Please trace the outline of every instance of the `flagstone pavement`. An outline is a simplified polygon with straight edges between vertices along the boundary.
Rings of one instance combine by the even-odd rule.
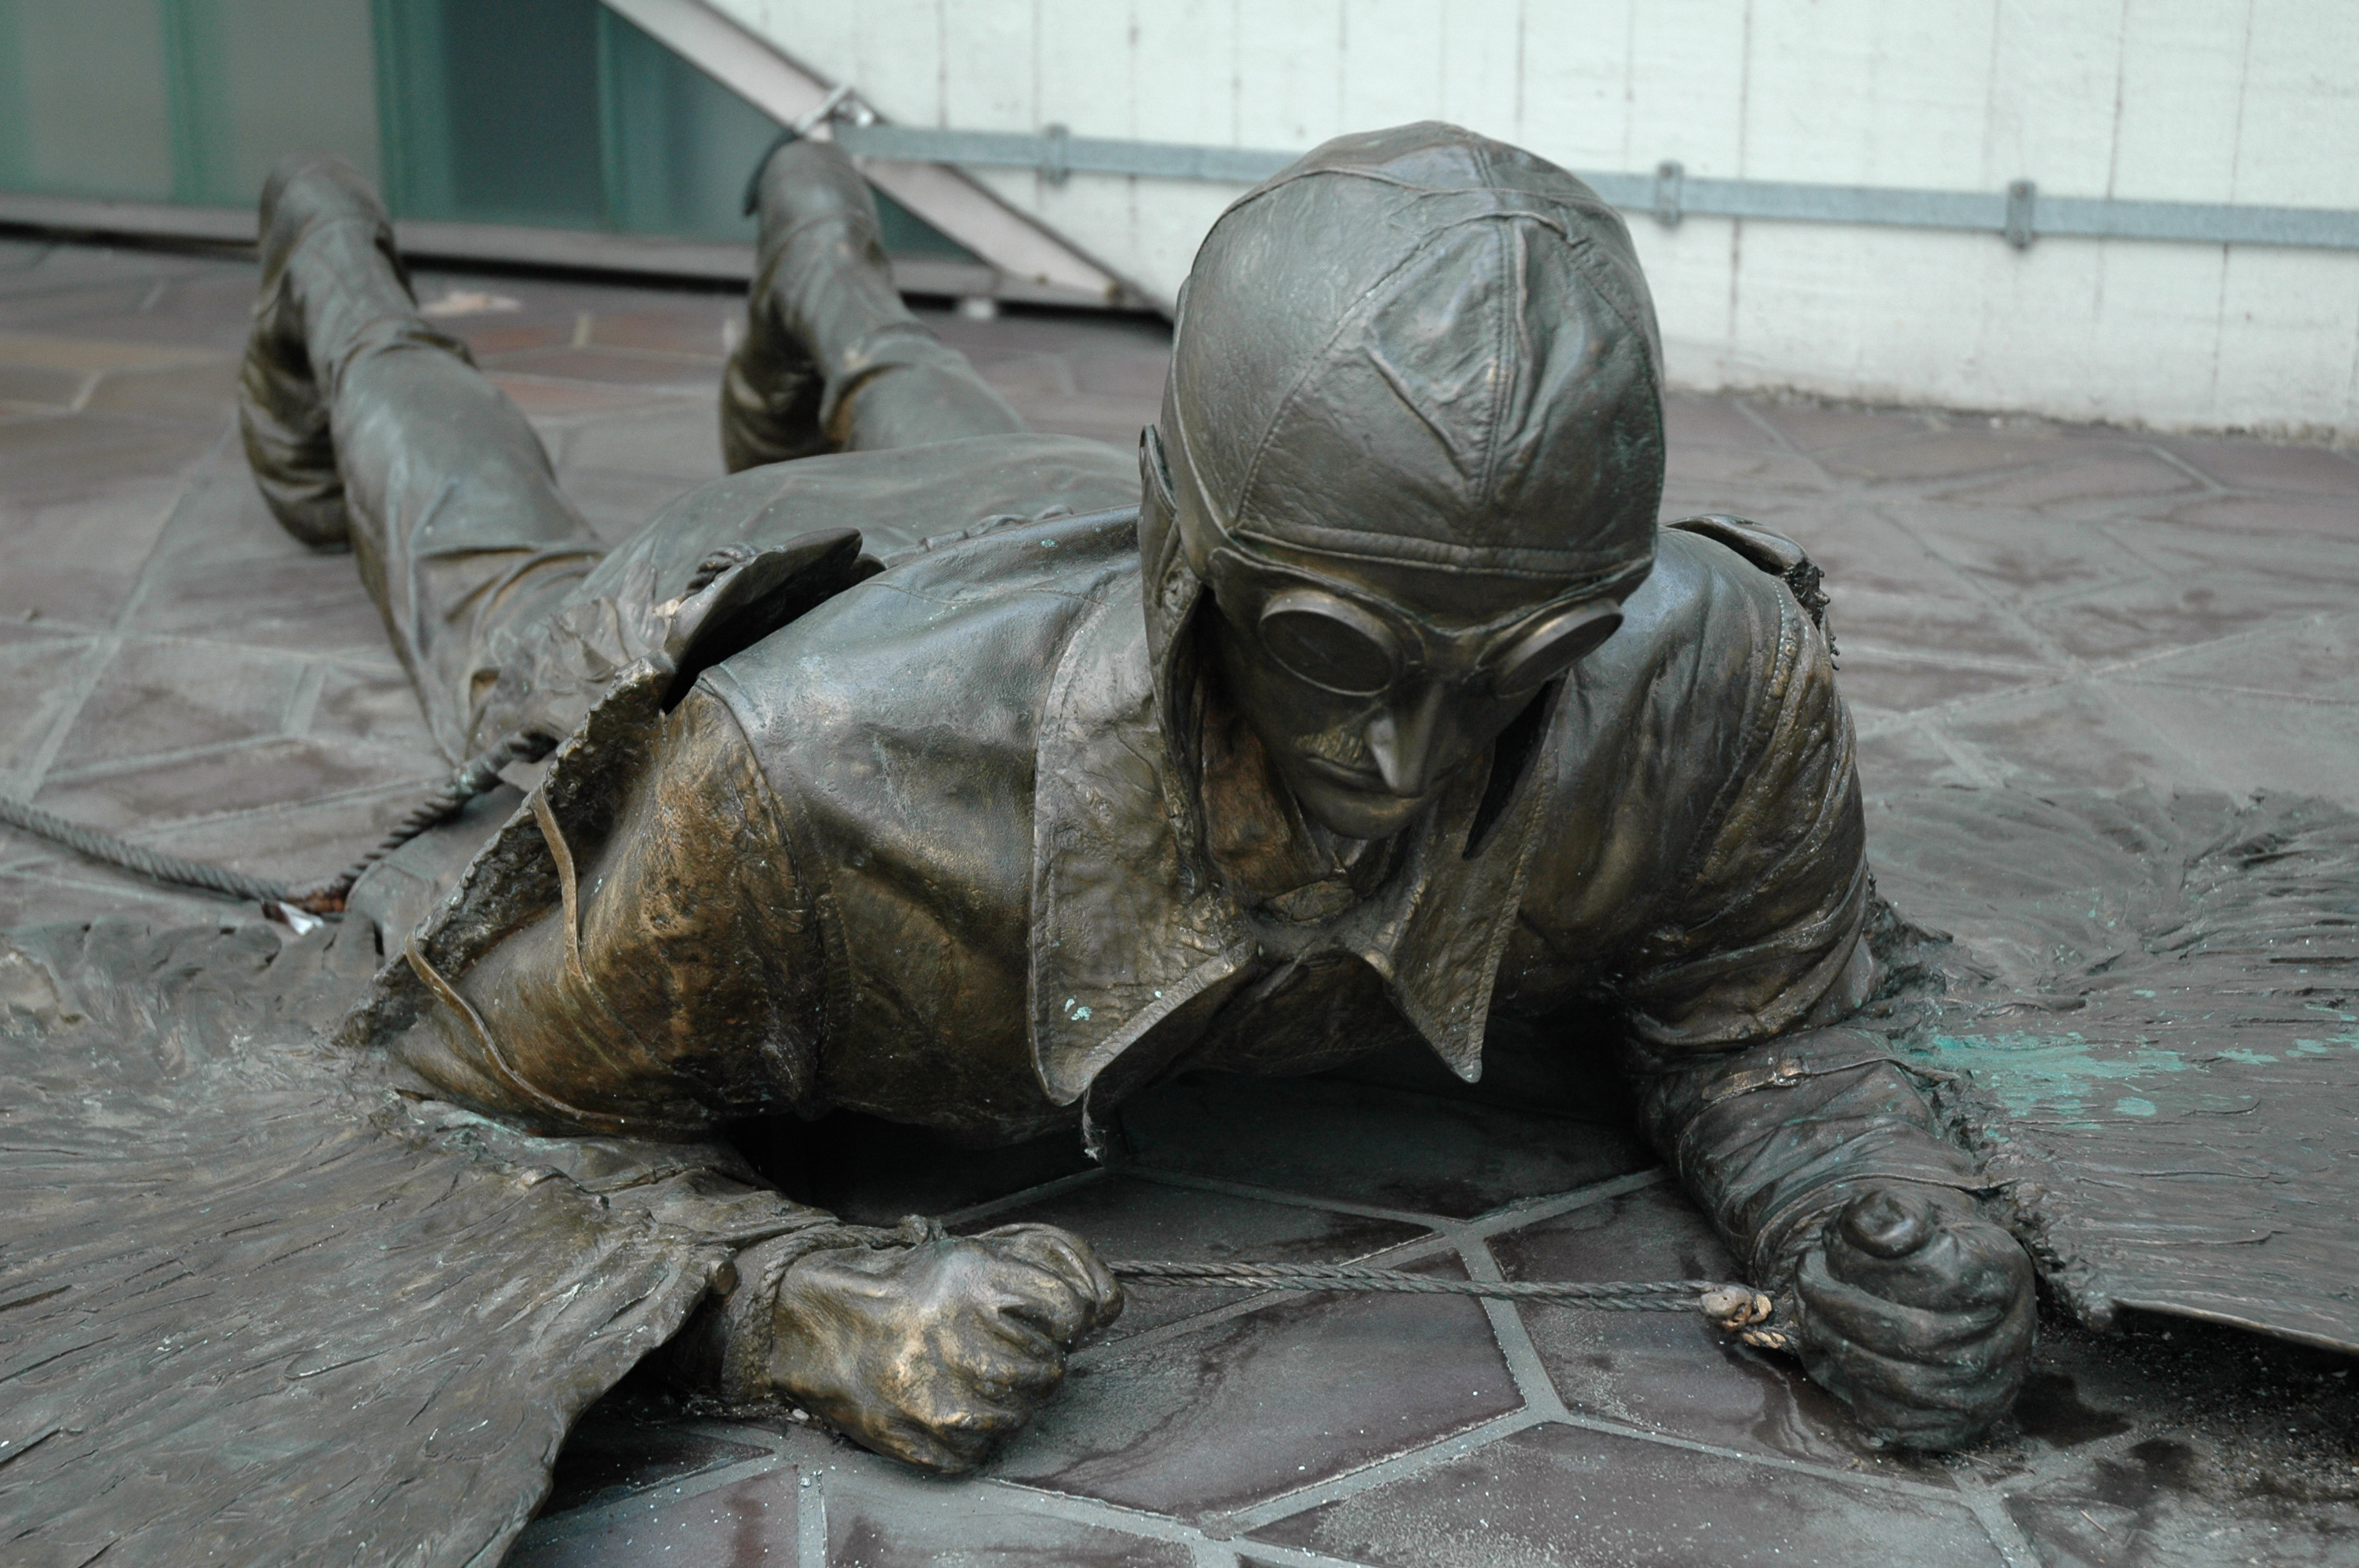
[[[1457,1564],[2359,1564],[2359,1401],[2348,1360],[2155,1317],[2107,1336],[2051,1324],[2018,1415],[1981,1449],[1932,1460],[1868,1447],[1786,1362],[1733,1347],[1690,1319],[1416,1297],[1248,1294],[1141,1286],[1121,1321],[1080,1351],[1056,1404],[977,1480],[936,1481],[874,1458],[794,1418],[713,1420],[627,1384],[579,1428],[513,1564],[1190,1564],[1203,1568]],[[1734,510],[1791,533],[1825,566],[1866,786],[2043,782],[2359,798],[2359,460],[2324,449],[1736,395],[1671,397],[1669,514]],[[348,559],[295,546],[261,509],[234,439],[230,391],[255,272],[237,256],[74,246],[0,237],[0,790],[157,846],[298,881],[327,873],[399,816],[442,771]],[[865,1219],[929,1211],[968,1227],[1035,1217],[1072,1227],[1115,1256],[1382,1262],[1485,1280],[1725,1276],[1726,1256],[1627,1130],[1611,1084],[1507,1044],[1476,1089],[1413,1060],[1276,1086],[1195,1076],[1156,1093],[1126,1117],[1136,1163],[1101,1173],[1059,1141],[980,1155],[842,1117],[805,1135],[806,1195]],[[419,292],[541,428],[566,489],[610,539],[719,469],[712,400],[740,300],[725,292],[427,274]],[[1167,343],[1157,324],[1112,318],[929,318],[1040,427],[1130,444],[1156,408]],[[151,890],[0,831],[0,926],[134,910],[172,923],[220,917],[225,905]]]

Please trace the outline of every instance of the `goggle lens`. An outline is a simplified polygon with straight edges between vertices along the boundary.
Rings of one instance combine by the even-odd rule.
[[[1316,687],[1343,695],[1364,697],[1386,691],[1400,675],[1400,660],[1389,632],[1348,603],[1316,591],[1298,590],[1280,594],[1269,601],[1258,622],[1259,637],[1274,660],[1289,673]]]

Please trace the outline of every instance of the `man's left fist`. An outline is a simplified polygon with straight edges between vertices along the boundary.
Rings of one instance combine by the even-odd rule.
[[[1849,1203],[1801,1254],[1791,1277],[1801,1328],[1800,1356],[1810,1377],[1842,1399],[1877,1437],[1901,1446],[1930,1449],[1955,1448],[1977,1437],[2011,1405],[2023,1379],[2036,1332],[2034,1277],[2029,1258],[2011,1234],[1982,1218],[1967,1197],[1952,1189],[1893,1184],[1875,1186]]]

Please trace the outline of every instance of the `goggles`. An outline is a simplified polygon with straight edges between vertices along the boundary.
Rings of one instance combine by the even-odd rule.
[[[1239,548],[1225,528],[1213,521],[1214,543],[1206,564],[1206,576],[1223,618],[1258,643],[1279,667],[1317,688],[1345,697],[1374,697],[1419,676],[1445,686],[1484,687],[1500,699],[1526,697],[1603,644],[1623,623],[1619,599],[1649,575],[1652,562],[1639,561],[1545,603],[1469,629],[1445,630],[1357,586]],[[1180,511],[1160,431],[1150,425],[1142,433],[1144,468],[1158,504],[1178,522]]]
[[[1220,611],[1234,626],[1254,637],[1277,665],[1315,687],[1345,697],[1375,697],[1418,676],[1443,685],[1484,687],[1500,699],[1526,697],[1603,643],[1623,623],[1620,603],[1609,593],[1625,586],[1621,579],[1474,627],[1448,632],[1353,585],[1223,545],[1212,551],[1207,572]]]

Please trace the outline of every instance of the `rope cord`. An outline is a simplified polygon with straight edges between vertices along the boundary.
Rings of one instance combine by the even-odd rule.
[[[41,838],[82,856],[159,882],[203,890],[240,900],[289,902],[298,896],[283,884],[244,875],[229,869],[163,853],[71,822],[27,804],[0,795],[0,823]]]
[[[1697,1312],[1716,1326],[1756,1348],[1792,1351],[1799,1346],[1792,1328],[1770,1325],[1777,1311],[1774,1298],[1744,1286],[1705,1280],[1647,1281],[1482,1281],[1351,1265],[1309,1265],[1120,1260],[1106,1265],[1118,1277],[1152,1280],[1193,1288],[1237,1288],[1366,1293],[1378,1292],[1447,1294],[1513,1301],[1547,1302],[1607,1311]]]
[[[359,860],[333,879],[306,890],[249,876],[225,867],[165,853],[71,821],[27,803],[0,795],[0,822],[89,859],[164,884],[194,889],[244,901],[286,904],[316,914],[342,913],[353,885],[371,866],[431,827],[450,818],[499,782],[501,770],[515,762],[538,761],[554,748],[553,740],[526,730],[510,735],[462,766],[448,784],[423,801]]]

